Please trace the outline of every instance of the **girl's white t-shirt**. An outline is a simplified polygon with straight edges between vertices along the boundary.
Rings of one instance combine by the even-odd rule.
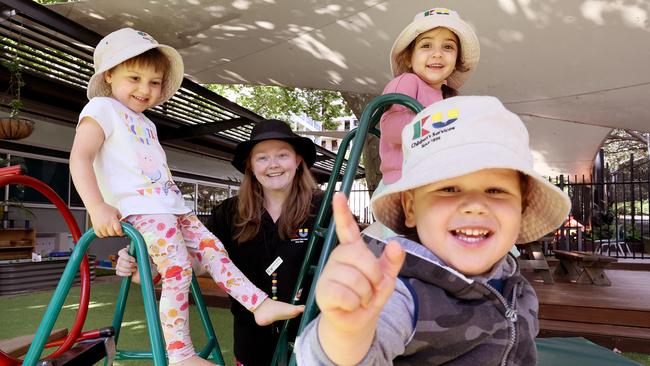
[[[166,160],[166,156],[159,142],[155,125],[143,114],[134,112],[115,99],[108,97],[94,97],[83,109],[79,117],[79,121],[88,116],[98,122],[104,133],[105,139],[102,146],[96,156],[93,166],[99,188],[105,202],[117,208],[123,217],[136,214],[184,214],[192,211],[185,206],[181,192],[174,182]]]

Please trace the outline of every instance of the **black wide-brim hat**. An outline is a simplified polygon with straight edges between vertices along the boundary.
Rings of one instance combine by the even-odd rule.
[[[316,149],[312,140],[306,137],[302,137],[294,133],[290,128],[288,124],[282,121],[273,119],[259,121],[254,127],[251,133],[249,141],[240,142],[236,147],[234,156],[231,163],[239,172],[244,173],[246,162],[252,149],[257,143],[267,140],[279,140],[284,141],[292,145],[297,154],[303,158],[309,168],[313,166],[316,156]]]

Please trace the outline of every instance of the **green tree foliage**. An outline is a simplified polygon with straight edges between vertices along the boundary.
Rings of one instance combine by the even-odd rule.
[[[334,118],[352,115],[352,112],[344,101],[340,93],[333,91],[272,86],[231,85],[217,84],[209,84],[205,87],[245,107],[266,118],[273,118],[288,120],[293,115],[299,116],[304,114],[314,120],[322,123],[325,130],[337,129],[338,124]]]
[[[633,154],[635,158],[639,158],[643,157],[650,158],[648,151],[648,142],[646,134],[638,131],[618,129],[614,129],[607,138],[603,146],[606,161],[612,170],[616,170],[619,166],[628,162],[631,154]]]

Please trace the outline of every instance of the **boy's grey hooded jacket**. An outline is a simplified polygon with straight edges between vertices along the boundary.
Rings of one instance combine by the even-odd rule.
[[[522,366],[535,365],[537,356],[534,339],[538,332],[538,300],[530,283],[520,274],[514,257],[508,255],[498,262],[487,276],[469,278],[446,266],[426,248],[420,244],[403,238],[396,238],[406,250],[407,256],[394,292],[381,313],[375,338],[361,365],[493,365]],[[325,354],[318,340],[317,327],[320,316],[308,326],[297,341],[296,346],[298,365],[334,365]],[[383,249],[383,242],[364,236],[371,249],[377,253]],[[490,284],[502,285],[501,293]]]

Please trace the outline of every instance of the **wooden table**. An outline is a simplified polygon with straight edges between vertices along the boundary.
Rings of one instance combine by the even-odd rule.
[[[593,284],[603,286],[610,286],[611,282],[607,276],[604,270],[611,263],[618,259],[593,253],[574,251],[555,250],[554,255],[560,262],[557,267],[555,273],[556,276],[566,277],[568,280],[583,284]]]
[[[559,233],[557,247],[563,247],[564,250],[570,251],[574,233],[575,233],[575,239],[576,247],[577,251],[583,251],[583,240],[582,236],[584,227],[578,226],[563,226],[558,229]]]
[[[550,269],[543,252],[545,242],[543,238],[538,241],[522,244],[517,244],[518,249],[521,251],[521,256],[517,259],[521,270],[531,270],[540,274],[545,284],[553,284],[554,282]]]

